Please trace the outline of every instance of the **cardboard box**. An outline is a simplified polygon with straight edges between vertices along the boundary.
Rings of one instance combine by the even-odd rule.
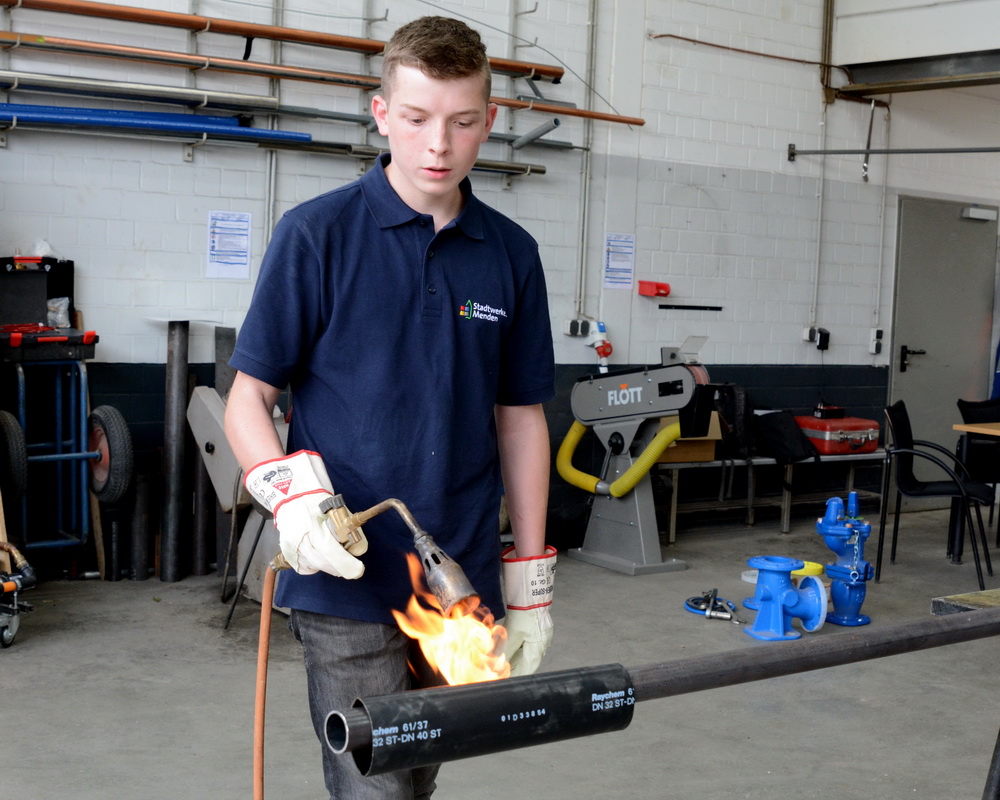
[[[715,459],[716,443],[722,437],[718,412],[712,411],[708,435],[701,437],[695,437],[678,439],[668,447],[658,459],[659,463],[673,463],[711,461]],[[661,418],[659,429],[661,430],[668,425],[677,422],[679,418],[675,415]]]

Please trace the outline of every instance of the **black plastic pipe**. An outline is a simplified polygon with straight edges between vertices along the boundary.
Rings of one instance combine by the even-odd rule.
[[[627,670],[615,664],[489,682],[418,690],[401,694],[357,700],[350,712],[331,711],[326,720],[326,742],[335,753],[351,752],[361,773],[371,775],[493,753],[515,748],[625,729],[631,722],[635,700]]]
[[[594,688],[582,682],[583,669],[463,686],[445,687],[357,700],[349,712],[332,711],[326,719],[327,743],[335,753],[351,752],[361,772],[366,776],[622,729],[630,723],[634,703],[782,676],[1000,635],[1000,607],[918,620],[897,625],[842,632],[630,668],[613,665],[590,668],[604,682]]]

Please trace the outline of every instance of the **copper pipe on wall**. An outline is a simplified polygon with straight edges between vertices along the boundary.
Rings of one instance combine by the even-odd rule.
[[[380,84],[380,79],[375,77],[253,62],[234,59],[212,57],[121,45],[109,44],[33,34],[0,31],[0,47],[20,47],[75,54],[130,59],[200,70],[216,70],[260,76],[329,83],[363,89],[376,89]]]
[[[209,32],[314,45],[374,55],[382,53],[385,43],[380,41],[278,26],[234,21],[218,18],[80,0],[0,0],[0,6],[17,7],[173,27],[199,32]],[[508,75],[550,79],[559,83],[565,72],[560,67],[500,58],[489,58],[491,68],[496,72]]]
[[[500,106],[518,109],[523,109],[576,117],[641,126],[645,124],[645,119],[612,114],[583,109],[579,109],[557,105],[498,97],[492,97],[491,101]]]
[[[378,77],[262,63],[111,44],[100,43],[34,34],[0,31],[0,49],[20,47],[75,54],[129,59],[199,70],[213,70],[295,80],[319,82],[369,90],[377,89],[382,82]],[[513,108],[643,126],[643,119],[557,105],[492,96],[491,101],[498,105]],[[8,1],[0,0],[0,6]]]

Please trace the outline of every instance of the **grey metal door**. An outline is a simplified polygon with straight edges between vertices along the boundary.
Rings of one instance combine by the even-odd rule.
[[[998,228],[996,219],[980,219],[962,215],[989,216],[980,211],[964,212],[970,208],[983,209],[975,204],[924,198],[900,197],[890,390],[891,401],[905,400],[916,438],[931,440],[953,450],[958,437],[950,426],[960,419],[955,400],[988,398],[991,385],[993,358],[991,345]],[[935,472],[918,461],[919,475],[930,478]],[[911,503],[907,507],[929,507]]]

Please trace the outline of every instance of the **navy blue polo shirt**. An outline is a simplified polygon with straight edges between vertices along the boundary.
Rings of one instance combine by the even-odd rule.
[[[293,408],[287,452],[310,449],[322,454],[333,485],[352,511],[362,511],[391,496],[403,500],[417,521],[462,568],[497,618],[504,614],[499,578],[498,512],[501,487],[493,406],[547,402],[554,395],[554,360],[544,278],[536,243],[526,231],[473,196],[468,178],[460,185],[466,202],[458,218],[435,234],[432,216],[418,214],[402,202],[385,177],[386,154],[362,179],[297,206],[279,220],[261,266],[253,298],[230,363],[234,368],[278,388],[291,387]],[[351,582],[324,574],[281,573],[276,596],[278,605],[361,620],[393,624],[390,609],[402,609],[413,592],[404,557],[413,550],[413,535],[392,509],[365,524],[369,545],[363,578]]]

